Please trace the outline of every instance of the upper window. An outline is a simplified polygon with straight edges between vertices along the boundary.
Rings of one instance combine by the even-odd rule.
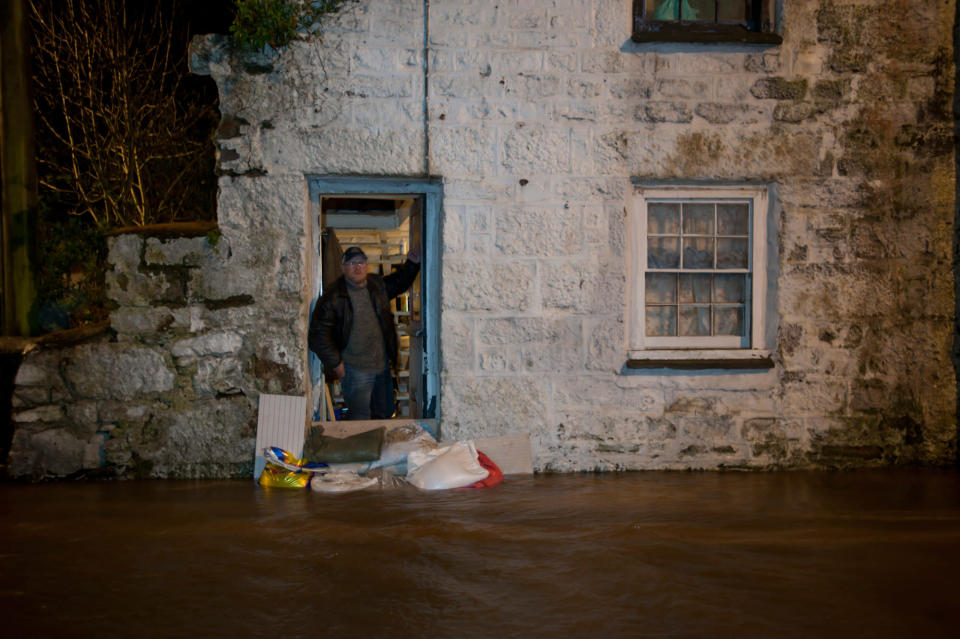
[[[639,187],[629,221],[632,251],[629,285],[629,352],[631,360],[722,361],[768,359],[765,340],[767,245],[767,187],[739,186],[685,187],[681,186]]]
[[[779,44],[782,40],[781,36],[774,32],[775,0],[634,0],[634,40],[640,42],[737,42],[771,44]]]

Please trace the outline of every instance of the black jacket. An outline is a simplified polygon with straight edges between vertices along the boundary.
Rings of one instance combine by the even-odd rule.
[[[342,275],[322,296],[315,306],[310,323],[308,338],[309,347],[320,359],[324,368],[328,373],[342,362],[341,353],[348,343],[352,326],[353,310],[345,280]],[[396,367],[398,356],[398,340],[389,301],[401,294],[411,286],[419,271],[419,265],[407,260],[398,270],[386,276],[367,274],[366,284],[384,339],[385,349],[392,366]]]

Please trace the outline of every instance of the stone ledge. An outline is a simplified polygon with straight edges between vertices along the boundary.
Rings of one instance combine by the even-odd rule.
[[[768,369],[774,367],[771,351],[762,350],[712,350],[708,351],[672,350],[655,350],[651,351],[632,352],[625,363],[626,369],[678,369],[682,370],[733,369],[741,370],[748,369]]]
[[[0,337],[0,354],[7,354],[26,353],[37,347],[60,347],[75,344],[105,332],[110,326],[109,320],[51,333],[35,337]]]
[[[105,233],[106,236],[131,235],[138,235],[144,237],[167,238],[194,237],[206,235],[218,228],[218,223],[214,221],[197,221],[195,222],[178,222],[154,224],[142,226],[131,226],[114,229]]]
[[[757,31],[751,31],[736,25],[702,25],[687,23],[676,24],[666,23],[648,23],[645,28],[637,29],[632,36],[632,41],[639,43],[674,43],[719,44],[729,43],[773,46],[782,44],[783,37],[775,32]]]

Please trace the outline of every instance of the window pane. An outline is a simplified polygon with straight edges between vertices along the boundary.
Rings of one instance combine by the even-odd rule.
[[[677,203],[652,203],[648,205],[648,233],[653,234],[666,234],[675,235],[679,233],[679,221],[680,205]]]
[[[679,316],[679,334],[683,336],[710,336],[710,306],[681,306]]]
[[[747,7],[749,3],[744,0],[718,0],[718,20],[722,22],[745,22],[750,18],[747,14]]]
[[[711,292],[713,276],[706,274],[688,275],[680,275],[679,286],[679,301],[682,303],[711,303]]]
[[[676,303],[677,299],[677,275],[670,273],[647,273],[645,280],[645,300],[648,304],[655,303]]]
[[[680,0],[646,0],[647,15],[648,19],[657,20],[677,20],[679,16]]]
[[[749,235],[749,206],[745,203],[718,203],[717,207],[718,235]]]
[[[679,245],[679,238],[674,237],[672,238],[648,238],[648,267],[653,268],[676,268],[680,266]]]
[[[690,203],[683,204],[683,234],[690,234],[712,235],[714,226],[714,204]]]
[[[746,290],[746,274],[738,274],[736,275],[718,275],[714,277],[715,294],[714,300],[719,303],[744,303],[746,300],[745,296]]]
[[[684,238],[683,268],[688,269],[713,268],[714,264],[713,255],[713,238]]]
[[[683,0],[682,5],[682,20],[715,22],[715,0]]]
[[[646,312],[646,336],[676,336],[676,307],[672,306],[661,306],[659,307],[647,307]]]
[[[747,268],[749,264],[749,258],[748,254],[749,242],[746,238],[719,238],[717,241],[717,268]]]
[[[716,327],[716,335],[725,335],[744,336],[744,307],[740,306],[734,307],[715,307]]]

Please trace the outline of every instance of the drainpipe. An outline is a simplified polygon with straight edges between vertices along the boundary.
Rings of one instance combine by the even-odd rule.
[[[423,87],[423,120],[424,146],[423,169],[424,177],[430,177],[430,157],[429,108],[429,0],[423,0],[423,63],[422,61],[424,86]]]

